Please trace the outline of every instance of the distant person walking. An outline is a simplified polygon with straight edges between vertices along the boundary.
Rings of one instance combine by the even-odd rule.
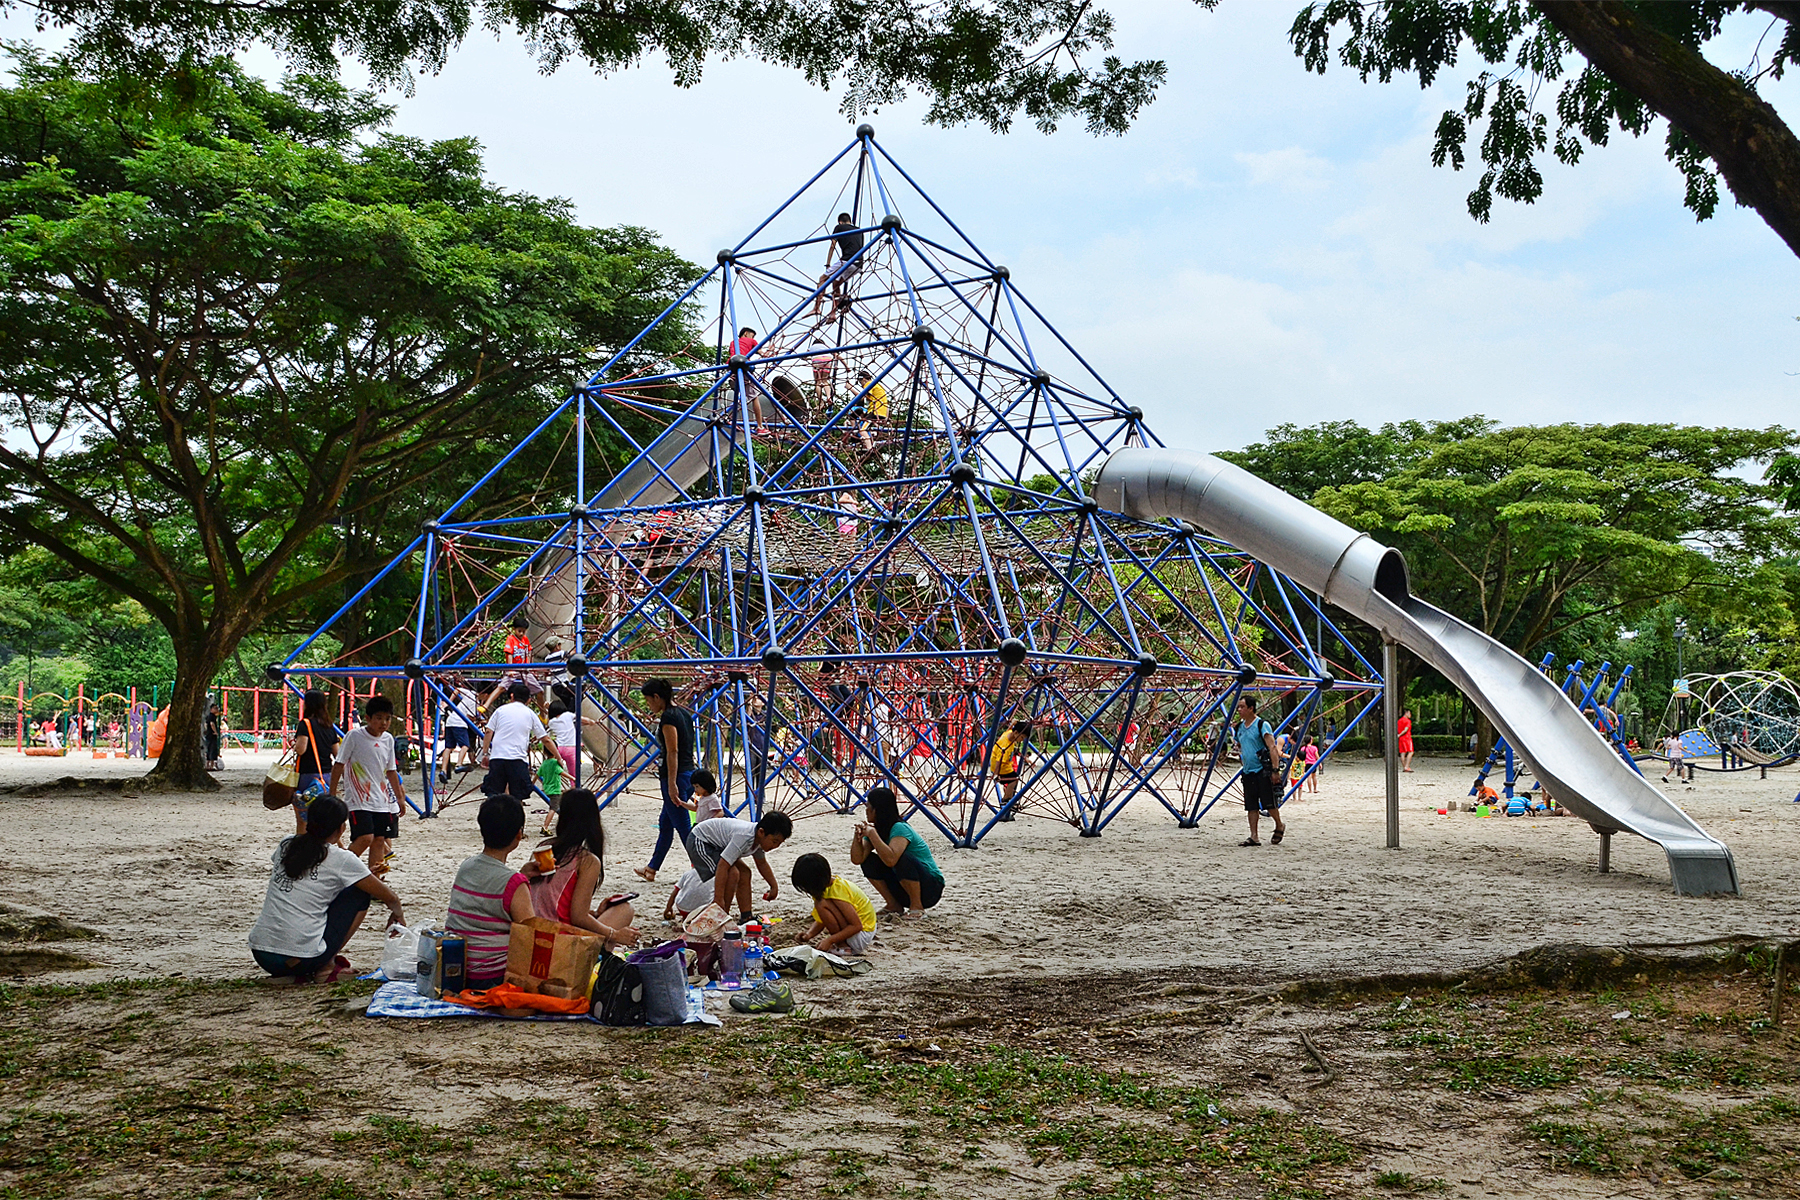
[[[1662,777],[1662,782],[1668,782],[1670,770],[1679,782],[1690,777],[1685,767],[1685,748],[1678,733],[1670,730],[1665,736],[1663,742],[1664,753],[1669,765]]]
[[[1395,731],[1397,747],[1401,768],[1406,773],[1413,773],[1412,761],[1414,752],[1414,743],[1412,731],[1413,722],[1411,711],[1407,708],[1396,723]]]
[[[1240,749],[1242,789],[1250,836],[1239,844],[1248,848],[1261,845],[1258,835],[1260,813],[1266,810],[1275,820],[1275,829],[1270,839],[1270,844],[1280,844],[1285,835],[1285,825],[1280,811],[1279,790],[1275,782],[1279,759],[1275,733],[1268,722],[1257,717],[1255,696],[1241,696],[1238,710],[1239,722],[1234,732]]]

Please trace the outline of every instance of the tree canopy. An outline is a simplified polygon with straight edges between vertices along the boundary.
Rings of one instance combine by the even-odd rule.
[[[1542,196],[1545,155],[1571,165],[1617,132],[1636,137],[1651,132],[1658,116],[1666,119],[1665,153],[1686,180],[1685,205],[1702,221],[1716,212],[1721,176],[1737,202],[1753,209],[1800,255],[1800,140],[1757,90],[1763,79],[1779,79],[1800,53],[1800,7],[1752,0],[1706,0],[1700,3],[1548,0],[1323,0],[1302,8],[1289,33],[1292,45],[1309,70],[1324,72],[1334,57],[1366,81],[1410,73],[1426,88],[1468,54],[1481,66],[1466,82],[1464,104],[1442,113],[1431,154],[1433,164],[1463,170],[1478,129],[1477,154],[1483,169],[1466,203],[1476,221],[1488,221],[1495,196],[1528,204]],[[1736,12],[1766,16],[1768,27],[1752,60],[1727,69],[1713,64],[1706,54]]]
[[[583,228],[563,202],[503,191],[483,180],[477,145],[381,136],[386,108],[333,82],[305,77],[271,88],[224,59],[134,84],[15,49],[16,86],[0,91],[0,321],[10,332],[0,343],[0,462],[12,485],[0,505],[4,549],[30,546],[138,604],[170,633],[178,667],[171,729],[197,728],[208,682],[245,636],[283,613],[330,601],[388,559],[595,365],[596,347],[622,346],[675,298],[697,271],[641,230]],[[676,320],[640,348],[647,355],[677,350],[687,334]],[[184,750],[162,766],[186,785],[200,781]],[[537,479],[520,463],[517,488],[532,489]],[[502,478],[494,504],[514,494]]]
[[[378,84],[409,83],[413,69],[436,72],[476,24],[490,31],[515,31],[531,46],[541,70],[550,73],[573,58],[603,73],[634,67],[650,55],[663,55],[681,87],[698,83],[709,60],[749,57],[798,71],[818,87],[840,86],[844,113],[863,114],[917,93],[929,97],[928,121],[942,124],[979,122],[1002,131],[1021,113],[1046,132],[1075,116],[1093,133],[1122,133],[1153,98],[1167,71],[1158,59],[1127,63],[1105,52],[1112,47],[1113,18],[1088,0],[906,0],[879,8],[847,0],[637,0],[621,5],[599,0],[401,0],[310,0],[304,3],[270,3],[265,0],[0,0],[0,12],[17,7],[35,14],[38,26],[67,32],[73,54],[91,67],[152,74],[166,62],[230,54],[257,42],[270,46],[298,71],[329,76],[343,57],[364,62]]]

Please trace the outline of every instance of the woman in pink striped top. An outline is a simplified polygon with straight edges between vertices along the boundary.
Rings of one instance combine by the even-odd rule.
[[[525,824],[524,806],[515,798],[502,794],[485,799],[477,814],[485,849],[458,866],[449,905],[445,931],[465,938],[467,988],[480,991],[504,982],[512,924],[535,915],[526,878],[509,867],[506,859],[521,845]]]

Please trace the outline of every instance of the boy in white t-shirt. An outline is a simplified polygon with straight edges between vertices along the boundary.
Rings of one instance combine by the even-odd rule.
[[[338,746],[330,781],[330,793],[337,795],[341,784],[347,784],[345,797],[349,812],[353,855],[367,854],[371,874],[385,875],[398,832],[400,805],[406,793],[397,768],[393,738],[389,730],[393,717],[393,702],[378,694],[365,703],[363,724],[350,730]]]

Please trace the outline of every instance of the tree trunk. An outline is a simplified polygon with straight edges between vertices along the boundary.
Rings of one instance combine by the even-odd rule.
[[[223,656],[215,646],[178,638],[175,642],[177,668],[168,710],[169,714],[163,751],[148,777],[169,790],[214,791],[221,785],[207,773],[202,740],[204,722],[213,676]],[[225,652],[235,648],[235,642]]]
[[[1484,712],[1477,708],[1475,709],[1477,742],[1475,756],[1477,762],[1484,761],[1493,749],[1496,739],[1496,731],[1493,724]]]
[[[1649,25],[1625,3],[1534,0],[1534,6],[1591,62],[1693,140],[1713,160],[1738,203],[1753,208],[1796,254],[1800,254],[1800,142],[1771,105],[1701,54]]]

